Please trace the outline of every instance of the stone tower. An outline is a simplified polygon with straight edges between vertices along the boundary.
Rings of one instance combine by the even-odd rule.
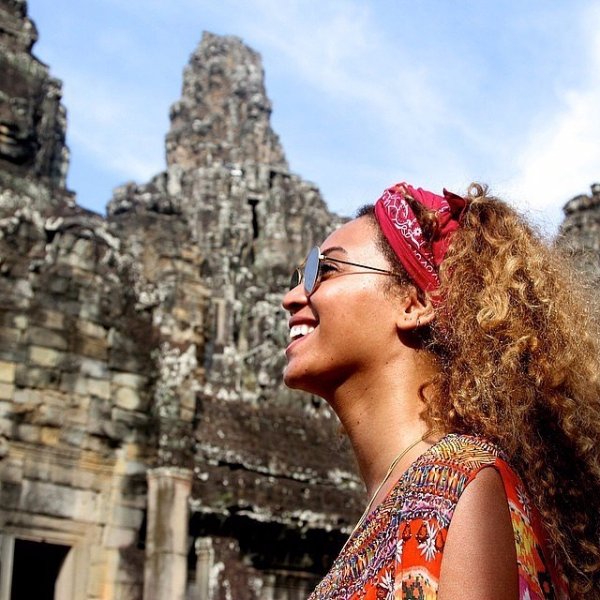
[[[175,468],[192,469],[190,533],[197,541],[201,565],[207,555],[226,565],[220,586],[239,585],[239,594],[249,594],[248,585],[264,586],[256,597],[268,597],[269,590],[297,588],[302,596],[312,584],[319,552],[333,555],[348,514],[357,511],[360,487],[346,452],[331,452],[337,435],[328,411],[319,400],[288,391],[280,384],[287,334],[286,319],[279,305],[289,277],[290,265],[298,264],[306,250],[341,220],[328,212],[316,188],[289,171],[279,142],[269,125],[270,103],[265,93],[260,58],[237,38],[205,34],[184,73],[183,96],[171,109],[171,129],[167,137],[167,170],[143,186],[129,184],[117,189],[108,207],[110,225],[136,262],[153,305],[152,312],[159,336],[159,362],[179,364],[185,355],[191,360],[189,370],[177,386],[170,370],[158,384],[163,405],[158,420],[157,474]],[[270,546],[263,526],[265,519],[281,546]],[[240,556],[255,559],[253,567],[240,570]],[[207,585],[202,572],[208,568],[197,564],[198,587]],[[331,534],[325,533],[334,521],[338,523]],[[312,535],[320,536],[316,547]]]
[[[49,76],[48,68],[30,53],[37,38],[37,31],[34,24],[26,15],[26,3],[22,0],[3,0],[0,6],[2,13],[2,26],[0,30],[0,101],[0,162],[2,166],[3,188],[12,187],[9,183],[10,179],[40,182],[53,191],[51,200],[55,202],[64,197],[65,182],[68,165],[68,151],[65,144],[66,122],[65,110],[61,104],[61,85],[59,81]],[[50,203],[50,198],[45,198],[45,204]]]
[[[266,95],[263,71],[260,56],[242,43],[239,38],[217,36],[206,32],[184,73],[182,98],[171,107],[171,129],[166,140],[167,162],[168,166],[176,164],[185,169],[208,166],[214,163],[227,164],[256,163],[267,164],[285,171],[288,167],[278,138],[270,127],[271,103]]]
[[[573,254],[577,263],[594,286],[600,283],[600,183],[591,185],[591,195],[579,195],[570,200],[564,207],[565,219],[561,226],[558,240],[560,244],[566,245]]]
[[[292,267],[341,220],[329,212],[316,187],[290,171],[269,119],[270,110],[259,56],[238,39],[205,34],[185,71],[182,97],[173,107],[166,143],[167,169],[142,185],[126,184],[114,191],[106,219],[80,208],[65,185],[68,152],[64,144],[65,113],[60,103],[60,84],[31,52],[36,35],[23,1],[1,0],[0,5],[0,91],[2,95],[0,157],[0,598],[33,597],[54,588],[59,597],[82,599],[241,598],[304,597],[334,556],[363,502],[362,487],[329,411],[318,399],[285,390],[280,381],[288,329],[280,303]],[[36,579],[28,576],[34,563],[49,565]]]

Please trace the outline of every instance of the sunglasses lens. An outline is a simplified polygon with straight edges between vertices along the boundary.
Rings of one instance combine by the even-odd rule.
[[[289,290],[293,289],[298,286],[302,279],[302,273],[300,268],[296,268],[292,274],[290,279]]]
[[[304,284],[305,290],[309,295],[314,291],[318,279],[319,269],[319,262],[320,250],[318,247],[314,247],[309,253],[304,268]]]

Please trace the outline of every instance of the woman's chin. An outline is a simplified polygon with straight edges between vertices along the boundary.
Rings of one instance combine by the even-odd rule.
[[[288,364],[285,368],[283,372],[283,381],[286,386],[291,389],[295,389],[302,390],[301,379]]]
[[[310,377],[305,373],[293,368],[293,365],[289,364],[285,368],[283,374],[283,382],[288,388],[305,392],[320,395],[316,389],[315,391],[314,378]]]
[[[322,385],[323,381],[321,378],[316,378],[300,377],[296,378],[291,376],[285,376],[285,374],[283,379],[285,384],[288,388],[318,397],[329,403],[333,392]]]

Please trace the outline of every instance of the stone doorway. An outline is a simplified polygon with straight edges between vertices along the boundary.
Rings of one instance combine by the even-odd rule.
[[[44,600],[55,600],[55,589],[57,580],[66,557],[70,550],[70,546],[18,539],[15,539],[13,562],[13,569],[11,591],[11,600],[25,600],[29,599]]]
[[[70,571],[72,562],[69,558],[72,548],[67,545],[15,538],[4,540],[2,568],[3,581],[1,600],[29,600],[34,598],[38,600],[69,600],[68,594],[72,591],[70,584],[69,577],[65,577],[66,571]]]

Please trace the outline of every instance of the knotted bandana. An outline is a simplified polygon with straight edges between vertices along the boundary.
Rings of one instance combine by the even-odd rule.
[[[405,183],[399,183],[387,189],[375,204],[375,216],[382,231],[400,261],[415,284],[424,291],[431,292],[437,289],[440,284],[438,271],[448,249],[452,235],[459,227],[459,221],[466,205],[465,199],[444,189],[443,197],[419,188],[415,188]],[[407,194],[429,210],[437,212],[438,231],[434,240],[428,241],[424,238],[422,229],[410,205],[406,199]]]

